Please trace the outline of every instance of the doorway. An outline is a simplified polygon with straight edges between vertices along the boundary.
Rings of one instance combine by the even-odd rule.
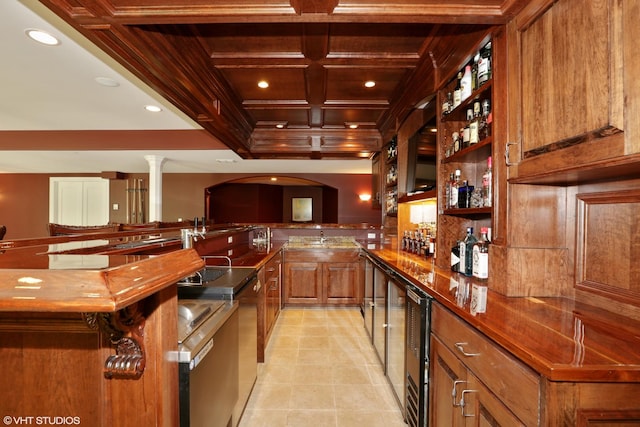
[[[103,225],[109,223],[109,180],[101,178],[81,177],[50,177],[49,222],[58,224],[87,226],[96,225]]]

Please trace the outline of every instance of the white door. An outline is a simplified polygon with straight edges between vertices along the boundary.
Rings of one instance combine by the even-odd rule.
[[[72,177],[50,177],[50,185],[49,222],[66,225],[103,225],[109,223],[109,180],[100,178]]]

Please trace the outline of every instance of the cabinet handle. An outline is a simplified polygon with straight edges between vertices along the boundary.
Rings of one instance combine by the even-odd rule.
[[[269,268],[266,270],[269,272],[274,272],[276,269],[273,267]]]
[[[465,342],[458,342],[460,343],[455,343],[455,347],[456,347],[458,351],[466,357],[471,357],[478,356],[481,354],[479,353],[468,353],[464,350],[464,346],[469,344]]]
[[[452,407],[457,407],[461,405],[457,402],[457,385],[460,384],[466,384],[466,381],[462,380],[456,380],[453,382],[452,393],[451,391],[452,401]]]
[[[471,414],[465,413],[465,407],[467,403],[465,400],[465,394],[468,393],[474,393],[478,390],[474,390],[466,389],[462,391],[461,396],[460,402],[461,412],[463,417],[474,417],[475,415],[476,414]]]
[[[511,166],[519,164],[517,163],[519,162],[513,163],[511,163],[509,159],[510,159],[510,146],[512,145],[516,145],[519,143],[515,142],[507,142],[505,149],[505,162],[507,166]]]

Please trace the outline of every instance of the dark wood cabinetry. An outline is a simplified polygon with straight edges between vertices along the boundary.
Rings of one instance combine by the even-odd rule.
[[[258,270],[258,277],[262,285],[261,298],[261,311],[263,314],[259,316],[259,323],[258,330],[259,334],[258,345],[258,361],[263,363],[266,349],[274,326],[279,315],[282,303],[281,271],[282,265],[282,252],[278,251]]]
[[[360,288],[361,267],[358,250],[346,250],[307,249],[303,250],[289,250],[285,251],[284,274],[284,304],[333,305],[359,305],[362,300]]]

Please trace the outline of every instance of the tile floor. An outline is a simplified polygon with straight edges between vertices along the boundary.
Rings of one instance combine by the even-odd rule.
[[[398,404],[383,374],[381,365],[367,336],[359,309],[347,308],[286,308],[281,312],[270,340],[266,355],[266,362],[259,368],[257,381],[242,418],[238,427],[278,427],[282,426],[345,427],[406,427]]]

